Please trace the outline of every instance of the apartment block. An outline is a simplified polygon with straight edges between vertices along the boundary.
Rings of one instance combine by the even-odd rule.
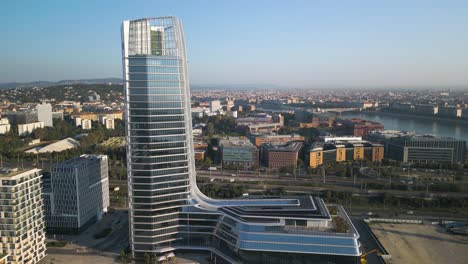
[[[309,167],[314,168],[315,168],[323,164],[323,148],[320,144],[320,146],[316,146],[312,147],[309,156]]]
[[[353,144],[353,148],[354,160],[363,160],[365,156],[364,153],[364,145],[362,144]]]
[[[11,128],[11,124],[10,126],[9,121],[7,118],[1,118],[0,121],[0,134],[5,134],[9,132]]]
[[[361,140],[357,142],[355,141],[350,142],[344,141],[339,141],[317,142],[311,148],[309,154],[309,167],[314,168],[327,163],[334,162],[340,162],[364,160],[368,160],[374,162],[378,162],[384,160],[384,147],[382,144],[367,142],[369,141]]]
[[[335,146],[336,148],[336,162],[341,162],[346,161],[346,149],[345,145],[342,145],[340,144]]]
[[[53,127],[52,107],[51,104],[47,103],[37,104],[36,108],[38,119],[38,121],[40,121],[44,123],[44,126],[49,127]]]
[[[23,124],[18,124],[18,135],[21,136],[26,136],[30,134],[35,129],[44,127],[44,122],[40,121],[42,122],[38,122]]]
[[[115,122],[114,118],[112,118],[105,116],[100,116],[98,121],[104,125],[106,129],[115,129]]]
[[[81,125],[82,129],[87,130],[93,129],[92,128],[92,121],[89,119],[82,119],[81,121]]]
[[[37,169],[30,169],[24,170],[13,169],[9,170],[3,170],[0,174],[0,261],[5,259],[3,255],[7,254],[6,263],[13,264],[35,264],[45,257],[46,246],[45,241],[45,235],[44,212],[41,185],[41,170]]]

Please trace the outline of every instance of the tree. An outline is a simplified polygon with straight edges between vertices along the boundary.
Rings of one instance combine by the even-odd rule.
[[[126,251],[122,249],[120,253],[119,259],[123,262],[121,263],[126,263],[124,264],[130,263],[131,258],[130,255],[125,252]]]
[[[215,133],[214,124],[212,123],[208,123],[208,125],[206,127],[206,133],[209,138],[212,138]]]
[[[313,142],[316,137],[320,134],[318,129],[316,128],[301,128],[299,131],[299,132],[303,137],[304,135],[305,140],[309,142]]]
[[[150,254],[146,253],[144,255],[145,264],[151,264],[152,262],[152,258]]]

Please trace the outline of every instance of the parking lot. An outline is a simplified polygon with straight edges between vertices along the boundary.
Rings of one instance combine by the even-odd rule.
[[[62,263],[74,263],[78,264],[85,263],[116,263],[121,250],[127,248],[128,244],[128,216],[127,212],[122,210],[109,213],[98,222],[92,225],[80,235],[49,235],[48,240],[61,240],[69,242],[65,247],[48,247],[47,252],[47,257],[40,262],[41,264]],[[112,228],[110,232],[105,238],[96,239],[94,235],[108,228]]]

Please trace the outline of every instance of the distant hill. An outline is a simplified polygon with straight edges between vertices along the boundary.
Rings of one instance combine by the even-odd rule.
[[[118,84],[122,83],[122,79],[120,78],[99,78],[95,79],[89,79],[67,80],[63,80],[55,82],[45,81],[39,81],[24,83],[13,82],[9,83],[0,83],[0,89],[9,88],[16,88],[39,87],[46,87],[62,85],[85,84],[108,83],[113,83]]]
[[[272,84],[265,84],[259,83],[257,84],[253,83],[251,84],[191,84],[190,86],[192,90],[255,90],[268,89],[275,90],[280,89],[283,87],[278,85]]]
[[[64,85],[83,84],[96,84],[105,83],[122,84],[123,80],[120,78],[98,78],[96,79],[87,79],[67,80],[63,80],[55,82],[45,81],[38,81],[23,83],[16,82],[6,83],[0,83],[0,89],[11,88],[18,88],[41,87],[47,87]],[[246,90],[269,89],[279,89],[282,87],[277,85],[271,84],[264,84],[258,83],[260,84],[190,84],[191,89],[196,90]]]

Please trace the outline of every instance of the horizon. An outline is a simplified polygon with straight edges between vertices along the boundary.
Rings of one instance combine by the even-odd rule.
[[[249,89],[254,90],[270,89],[275,90],[320,90],[324,89],[339,90],[352,89],[357,91],[376,90],[391,89],[388,91],[402,91],[414,89],[418,91],[424,90],[437,91],[463,91],[468,88],[468,85],[453,85],[449,86],[427,85],[411,85],[389,86],[356,85],[352,86],[348,86],[344,85],[340,86],[336,85],[307,85],[299,86],[281,85],[270,83],[190,83],[190,88],[198,90],[230,90],[234,91],[239,90],[245,90]],[[73,79],[69,78],[57,80],[38,80],[27,82],[2,82],[0,81],[0,89],[29,88],[34,87],[29,85],[40,83],[49,83],[51,84],[43,87],[51,87],[64,85],[81,84],[104,84],[109,83],[103,81],[99,82],[95,80],[119,79],[119,81],[123,81],[123,79],[118,77],[104,77],[102,78],[78,79]],[[10,84],[15,84],[18,86],[12,87],[1,87]],[[109,82],[113,84],[122,84],[117,82]],[[73,83],[61,83],[63,82],[75,82]],[[85,83],[89,81],[95,81],[90,83]]]
[[[0,67],[0,83],[71,80],[104,78],[121,78],[120,41],[120,26],[122,21],[135,18],[171,15],[179,17],[184,24],[189,61],[190,80],[193,85],[221,86],[264,85],[283,87],[306,88],[332,87],[353,89],[362,87],[379,89],[412,87],[450,89],[467,89],[468,77],[465,72],[468,67],[468,36],[464,25],[468,24],[468,4],[451,1],[442,3],[425,1],[381,3],[377,4],[371,1],[363,1],[358,5],[351,3],[294,1],[285,6],[281,1],[235,2],[205,0],[196,3],[184,2],[104,1],[97,3],[90,1],[66,3],[55,1],[3,3],[4,9],[11,11],[0,19],[7,42],[1,42],[0,49],[6,53]],[[7,23],[20,19],[23,23]]]

